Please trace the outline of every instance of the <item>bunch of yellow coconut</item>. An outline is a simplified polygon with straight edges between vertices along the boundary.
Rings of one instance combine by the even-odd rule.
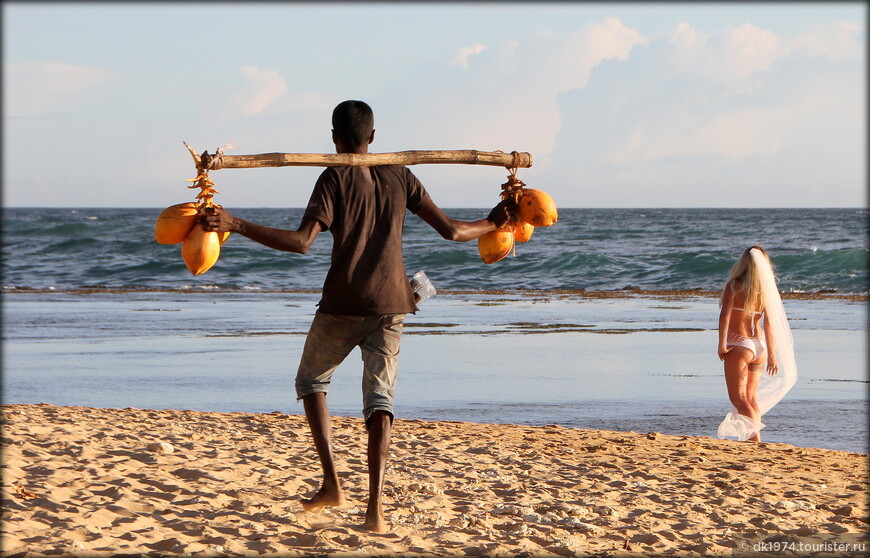
[[[220,233],[205,231],[198,225],[198,216],[214,207],[220,207],[211,201],[216,192],[205,171],[195,178],[190,180],[197,183],[190,188],[200,187],[201,191],[197,197],[198,201],[172,205],[161,212],[156,221],[154,237],[159,244],[182,244],[182,258],[192,275],[200,275],[210,269],[218,260],[221,247],[229,236],[229,232]],[[558,215],[554,200],[544,191],[525,187],[524,183],[511,174],[507,183],[503,184],[502,199],[513,199],[518,208],[518,218],[497,229],[478,238],[478,250],[483,263],[491,264],[501,260],[514,250],[515,244],[529,241],[536,227],[546,227],[557,223]]]
[[[518,219],[509,223],[498,229],[482,236],[478,240],[478,251],[483,262],[487,264],[498,262],[514,250],[516,243],[524,243],[529,241],[536,227],[546,227],[555,224],[558,219],[557,209],[553,198],[542,190],[527,188],[513,173],[503,187],[502,199],[514,199],[518,207]]]
[[[220,233],[202,230],[198,223],[198,216],[212,207],[221,207],[212,202],[212,197],[216,192],[206,173],[201,173],[197,178],[189,180],[198,182],[190,188],[200,187],[202,190],[197,197],[199,201],[175,204],[162,211],[156,220],[154,236],[157,243],[170,245],[182,243],[181,253],[183,260],[192,275],[200,275],[210,269],[218,260],[221,247],[229,236],[229,232]]]

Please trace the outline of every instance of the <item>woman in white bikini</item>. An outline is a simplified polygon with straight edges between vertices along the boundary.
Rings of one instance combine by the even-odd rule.
[[[720,299],[718,356],[724,363],[724,371],[729,398],[734,407],[719,427],[719,437],[733,436],[741,440],[760,442],[761,416],[780,400],[796,379],[791,335],[775,283],[771,261],[765,250],[759,246],[752,246],[746,250],[732,268]],[[788,370],[774,382],[762,382],[764,369],[771,378],[779,373],[783,356]]]

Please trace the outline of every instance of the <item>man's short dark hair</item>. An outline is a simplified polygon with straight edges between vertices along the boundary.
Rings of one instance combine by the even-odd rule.
[[[356,148],[366,144],[370,139],[374,126],[373,110],[365,102],[356,100],[347,100],[337,105],[333,111],[332,122],[333,134],[350,148]]]

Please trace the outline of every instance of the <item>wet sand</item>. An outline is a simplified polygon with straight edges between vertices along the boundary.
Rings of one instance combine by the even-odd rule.
[[[45,405],[3,405],[2,548],[6,556],[220,555],[341,556],[401,555],[458,556],[710,555],[733,555],[733,535],[842,536],[868,532],[868,455],[769,443],[755,444],[688,436],[442,421],[396,420],[387,477],[385,510],[392,532],[376,535],[361,529],[367,490],[364,429],[361,419],[337,417],[333,420],[336,456],[349,505],[314,514],[303,511],[298,500],[315,492],[321,477],[303,415],[64,407]]]

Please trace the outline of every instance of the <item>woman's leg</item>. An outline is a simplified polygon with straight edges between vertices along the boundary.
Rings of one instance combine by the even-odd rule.
[[[726,385],[730,401],[740,415],[746,416],[755,422],[760,422],[760,417],[757,411],[757,406],[753,408],[754,396],[751,401],[748,396],[749,390],[750,377],[754,375],[749,372],[749,364],[755,356],[752,351],[743,347],[734,347],[725,355],[724,364]],[[758,380],[756,376],[752,393],[757,386]],[[752,440],[758,436],[758,432],[750,439]]]
[[[755,360],[747,364],[747,380],[745,386],[744,398],[747,402],[752,411],[752,415],[747,415],[754,420],[761,422],[761,415],[757,400],[757,390],[766,360],[766,352],[762,352],[760,356]],[[752,441],[761,442],[760,432],[756,431],[754,435],[747,440]]]

